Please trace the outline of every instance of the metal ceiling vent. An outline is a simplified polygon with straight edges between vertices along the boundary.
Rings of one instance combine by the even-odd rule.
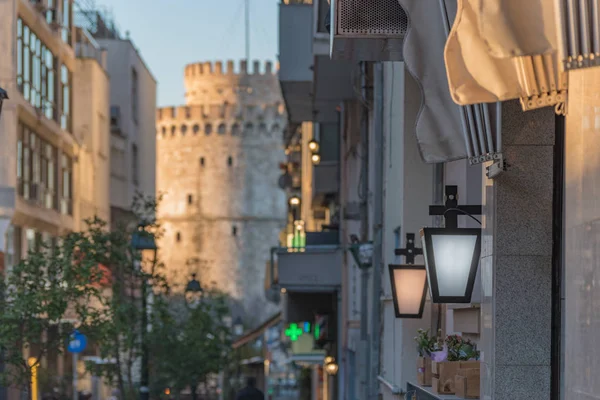
[[[389,37],[394,36],[401,37],[405,35],[408,27],[408,18],[405,12],[397,0],[337,0],[337,17],[338,25],[337,34],[341,36],[382,36]]]

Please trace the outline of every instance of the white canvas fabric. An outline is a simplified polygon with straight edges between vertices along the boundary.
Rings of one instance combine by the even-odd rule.
[[[407,69],[420,86],[422,94],[422,105],[416,121],[416,132],[417,140],[423,160],[428,163],[438,163],[467,158],[466,147],[461,125],[460,108],[454,103],[450,94],[444,60],[444,48],[446,41],[446,33],[438,0],[398,0],[409,17],[409,27],[404,40],[404,58]]]
[[[502,58],[493,57],[489,50],[490,43],[481,33],[480,28],[491,17],[481,13],[481,2],[502,3],[510,1],[506,0],[458,0],[457,14],[444,51],[450,94],[457,104],[463,105],[520,99],[524,110],[533,109],[563,103],[566,98],[566,81],[561,80],[555,51],[539,55]],[[529,50],[533,49],[536,41],[523,40]],[[512,44],[517,44],[520,30],[514,31]],[[552,2],[547,0],[547,8],[552,8]],[[548,48],[537,43],[539,50]]]
[[[556,50],[557,30],[556,31],[555,0],[476,0],[474,4],[478,15],[478,27],[483,41],[487,44],[490,55],[496,58],[510,58],[518,56],[531,56],[552,53]]]

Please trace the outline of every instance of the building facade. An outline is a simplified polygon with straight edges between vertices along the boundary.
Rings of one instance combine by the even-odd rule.
[[[110,179],[110,197],[111,213],[113,224],[126,218],[131,218],[131,206],[137,192],[153,196],[156,192],[156,141],[154,119],[156,108],[156,81],[137,49],[129,38],[111,37],[103,37],[101,31],[94,35],[100,46],[106,50],[107,68],[111,83],[110,98],[110,162],[111,166]]]
[[[0,132],[3,142],[1,160],[2,225],[4,230],[8,229],[3,247],[5,251],[5,266],[8,267],[40,242],[78,228],[79,223],[74,216],[78,195],[75,188],[75,172],[80,144],[74,133],[74,113],[73,84],[77,61],[74,46],[74,28],[72,24],[72,1],[62,1],[43,5],[28,1],[1,1],[2,29],[0,36],[0,47],[2,51],[0,85],[8,91],[11,100],[5,102],[0,123]]]
[[[274,307],[268,305],[264,297],[264,265],[269,259],[269,248],[277,241],[285,220],[285,194],[278,185],[279,165],[284,156],[281,144],[286,117],[276,74],[271,63],[266,63],[263,71],[257,61],[249,72],[246,61],[242,61],[239,72],[234,71],[234,64],[230,60],[225,71],[221,62],[190,64],[185,67],[186,106],[159,108],[156,121],[157,139],[157,193],[164,195],[159,211],[159,216],[165,231],[160,247],[169,280],[181,288],[194,272],[204,286],[214,285],[232,294],[247,311],[253,310],[247,322],[251,325],[272,314]]]

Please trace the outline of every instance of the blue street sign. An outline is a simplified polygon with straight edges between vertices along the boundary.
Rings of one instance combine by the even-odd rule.
[[[67,348],[68,351],[72,353],[82,353],[85,349],[87,344],[87,340],[86,336],[77,331],[74,331],[70,338]]]

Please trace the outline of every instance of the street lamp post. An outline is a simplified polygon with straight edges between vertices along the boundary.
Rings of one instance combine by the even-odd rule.
[[[141,400],[149,400],[149,352],[146,338],[148,322],[147,297],[147,284],[141,264],[141,260],[137,260],[137,253],[133,263],[139,263],[139,270],[142,277],[141,290],[142,303],[141,307],[142,311],[141,317],[141,331],[140,333],[142,350],[141,363],[140,399]],[[139,252],[142,260],[145,254],[151,254],[153,265],[156,261],[157,247],[153,235],[145,230],[146,224],[139,224],[137,231],[132,234],[132,247],[135,252]]]
[[[1,117],[3,101],[7,99],[9,99],[7,92],[7,91],[0,87],[0,115]]]
[[[185,293],[186,304],[193,309],[197,308],[203,295],[203,289],[200,283],[196,278],[196,274],[194,272],[191,276],[192,278],[186,286]]]

